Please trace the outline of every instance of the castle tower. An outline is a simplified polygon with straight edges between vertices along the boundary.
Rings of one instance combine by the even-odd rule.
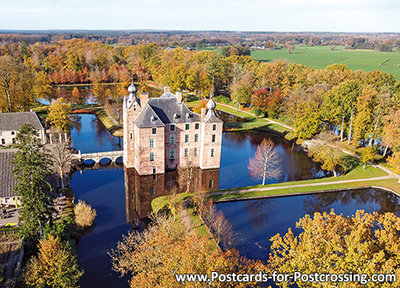
[[[201,135],[200,164],[200,169],[205,169],[220,168],[220,162],[222,142],[222,138],[223,124],[222,120],[217,117],[215,110],[216,105],[212,98],[214,98],[210,94],[210,98],[206,106],[207,108],[207,113],[203,107],[201,117]]]
[[[135,145],[135,132],[134,121],[140,112],[141,110],[140,101],[136,95],[137,89],[132,80],[131,84],[128,88],[129,95],[124,97],[123,102],[123,127],[124,131],[123,135],[124,137],[123,141],[124,151],[123,160],[125,167],[129,168],[134,167]]]

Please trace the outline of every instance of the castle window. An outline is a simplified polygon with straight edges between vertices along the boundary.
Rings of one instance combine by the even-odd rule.
[[[215,142],[216,140],[216,135],[214,133],[212,136],[212,142]]]
[[[170,131],[175,131],[175,126],[176,125],[172,124],[170,126]]]
[[[175,135],[170,135],[170,144],[175,144]]]
[[[150,138],[150,148],[154,148],[155,141],[154,138]]]
[[[156,134],[157,128],[152,128],[152,134]]]
[[[155,160],[155,156],[154,152],[150,152],[150,161],[154,161]]]
[[[210,180],[209,181],[209,188],[213,188],[213,179],[212,179]]]
[[[170,151],[170,159],[175,159],[175,151],[176,150],[172,149]]]
[[[153,166],[153,174],[157,173],[156,172],[156,166]]]
[[[15,144],[16,142],[15,138],[12,138],[12,144]]]
[[[15,135],[15,131],[11,131],[11,135]]]
[[[215,124],[213,124],[213,130],[216,130],[217,125]]]
[[[129,139],[132,140],[133,140],[133,132],[130,132],[129,135]]]
[[[155,188],[156,187],[152,186],[150,188],[150,195],[154,196],[155,194]]]
[[[186,134],[185,137],[185,143],[188,143],[189,141],[189,134]]]
[[[190,128],[190,123],[186,123],[188,124],[185,124],[185,130],[189,130]]]
[[[199,129],[199,123],[195,123],[195,129]]]
[[[1,139],[2,143],[2,145],[5,145],[5,139]]]
[[[199,134],[195,134],[194,137],[195,135],[194,142],[198,142],[199,138]]]
[[[185,148],[184,152],[184,156],[187,157],[188,157],[189,153],[189,152],[188,148]]]
[[[194,156],[197,157],[198,155],[198,148],[194,148]]]
[[[214,157],[215,155],[215,150],[213,149],[211,149],[211,157]]]

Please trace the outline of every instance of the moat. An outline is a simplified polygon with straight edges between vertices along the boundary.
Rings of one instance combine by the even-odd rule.
[[[85,272],[81,280],[81,287],[128,287],[128,279],[119,277],[112,269],[108,253],[128,230],[140,227],[141,220],[151,211],[151,200],[168,192],[168,187],[174,185],[176,173],[172,172],[155,176],[138,176],[134,169],[124,169],[121,164],[93,169],[84,169],[73,174],[71,180],[71,186],[75,194],[76,201],[81,198],[97,210],[95,226],[81,238],[77,246],[78,260]],[[397,197],[383,192],[369,190],[365,192],[342,192],[319,195],[299,196],[233,202],[217,204],[217,208],[223,212],[231,223],[237,239],[235,246],[241,254],[254,259],[266,259],[269,248],[269,238],[277,233],[285,233],[289,227],[294,227],[297,220],[305,214],[320,211],[327,211],[334,207],[336,212],[351,215],[359,208],[369,211],[398,211],[398,204],[390,206],[394,197],[397,204]],[[282,175],[278,178],[269,180],[268,183],[273,183],[323,177],[327,175],[302,150],[277,135],[258,132],[224,132],[222,142],[221,164],[220,169],[198,172],[199,179],[206,179],[206,185],[213,179],[213,189],[229,188],[260,184],[260,180],[250,179],[247,168],[248,160],[254,155],[257,145],[266,137],[274,142],[281,157]],[[122,145],[121,139],[112,136],[94,114],[78,115],[78,124],[71,133],[74,147],[82,152],[94,152],[120,150]]]

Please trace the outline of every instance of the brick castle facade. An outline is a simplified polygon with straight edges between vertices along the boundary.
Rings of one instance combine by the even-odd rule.
[[[147,175],[163,173],[170,170],[190,165],[204,169],[212,169],[219,168],[220,164],[223,122],[217,116],[215,112],[215,103],[211,97],[207,104],[207,109],[203,108],[200,115],[193,112],[182,102],[182,93],[177,91],[176,95],[170,93],[169,87],[164,87],[164,93],[158,98],[149,98],[148,93],[141,93],[139,98],[136,94],[137,90],[133,83],[128,87],[129,95],[124,97],[123,106],[124,142],[124,164],[126,168],[135,168],[139,175]]]

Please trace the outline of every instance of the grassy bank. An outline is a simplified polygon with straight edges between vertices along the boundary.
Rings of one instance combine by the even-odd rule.
[[[98,111],[97,110],[96,114],[100,120],[104,125],[112,134],[113,135],[117,137],[122,137],[123,135],[123,128],[122,128],[114,123],[109,117],[106,112],[102,109]]]

